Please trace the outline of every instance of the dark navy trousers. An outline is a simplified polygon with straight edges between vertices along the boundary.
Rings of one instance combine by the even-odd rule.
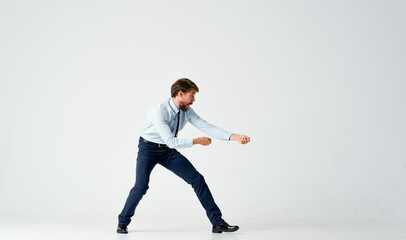
[[[131,217],[134,215],[136,207],[141,199],[146,193],[149,187],[148,185],[151,173],[156,164],[159,164],[168,169],[191,185],[195,192],[200,202],[206,211],[206,214],[213,225],[217,225],[223,221],[221,212],[216,204],[203,176],[198,172],[186,157],[185,157],[175,149],[158,147],[159,146],[146,142],[140,141],[138,147],[139,148],[138,153],[136,167],[136,181],[128,196],[123,209],[118,218],[120,224],[128,225],[131,221]]]

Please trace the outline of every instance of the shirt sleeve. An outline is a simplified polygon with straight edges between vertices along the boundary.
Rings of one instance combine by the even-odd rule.
[[[190,123],[197,128],[208,135],[214,138],[221,140],[229,141],[229,139],[232,134],[231,132],[225,130],[215,126],[207,122],[203,119],[199,117],[191,107],[189,107],[190,109],[188,117]]]
[[[193,145],[193,139],[191,138],[179,138],[175,137],[168,124],[168,120],[166,115],[164,111],[163,111],[159,108],[157,108],[152,110],[153,118],[152,116],[152,121],[153,125],[161,137],[168,147],[173,148],[185,148],[192,147]]]

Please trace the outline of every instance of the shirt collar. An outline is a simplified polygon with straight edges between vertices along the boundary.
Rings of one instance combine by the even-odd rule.
[[[172,96],[169,100],[169,104],[173,111],[177,114],[177,113],[181,110],[177,108],[174,102]]]

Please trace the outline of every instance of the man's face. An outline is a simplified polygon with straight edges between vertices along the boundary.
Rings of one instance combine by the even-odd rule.
[[[190,105],[192,105],[195,100],[195,95],[196,91],[193,88],[188,91],[188,92],[185,93],[181,92],[180,94],[180,98],[181,96],[179,103],[181,110],[186,111]]]

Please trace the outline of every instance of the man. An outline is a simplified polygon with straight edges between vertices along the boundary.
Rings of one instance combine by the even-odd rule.
[[[208,123],[199,117],[190,106],[195,100],[195,93],[199,91],[198,86],[187,78],[183,78],[176,81],[171,88],[171,97],[160,103],[153,105],[148,112],[144,127],[140,137],[138,148],[139,148],[136,167],[136,181],[134,186],[131,190],[127,199],[124,207],[118,218],[119,222],[117,229],[117,233],[128,233],[127,226],[130,223],[136,207],[147,190],[151,172],[156,164],[160,164],[184,180],[192,186],[199,200],[206,211],[206,214],[213,225],[212,230],[213,233],[232,232],[239,230],[239,226],[231,226],[224,221],[220,210],[216,204],[208,187],[204,178],[184,156],[175,149],[191,147],[196,144],[206,146],[211,144],[211,139],[207,137],[189,138],[178,138],[176,134],[189,122],[197,128],[212,137],[225,141],[234,140],[242,144],[250,143],[250,137],[243,135],[235,134],[222,129]]]

